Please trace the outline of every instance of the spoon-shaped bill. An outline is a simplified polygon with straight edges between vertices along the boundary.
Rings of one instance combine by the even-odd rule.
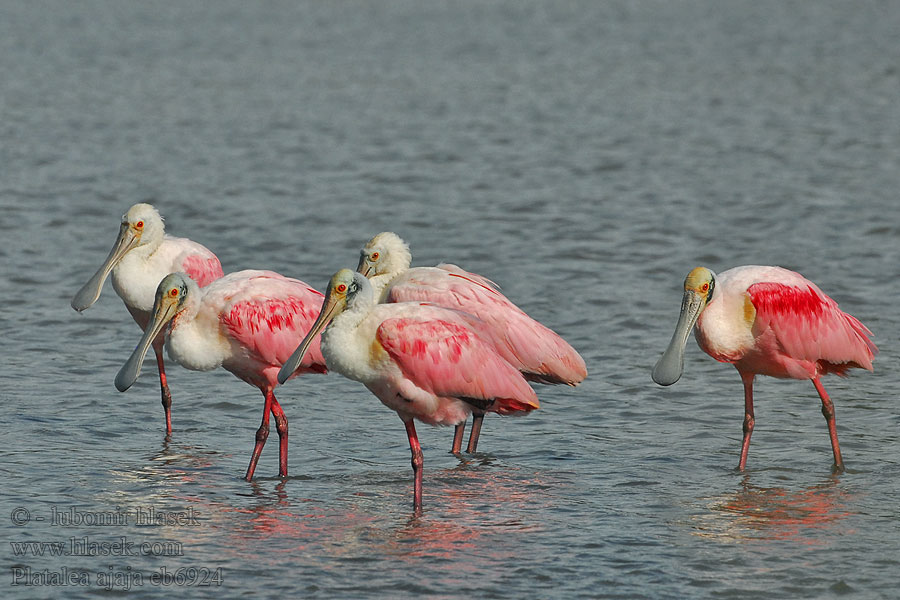
[[[300,366],[303,358],[312,342],[315,338],[330,322],[334,317],[342,308],[339,302],[329,294],[323,302],[323,306],[318,317],[305,337],[292,354],[282,366],[278,374],[278,382],[282,384],[289,379]]]
[[[72,308],[80,312],[90,307],[99,297],[104,283],[109,274],[127,252],[133,248],[139,239],[131,230],[128,223],[122,223],[116,240],[107,257],[96,272],[80,290],[76,293],[71,302]]]
[[[684,295],[680,314],[671,340],[666,350],[654,367],[651,374],[653,381],[660,385],[666,386],[671,385],[678,381],[683,371],[684,353],[687,340],[703,308],[703,297],[692,291],[686,291]]]
[[[139,376],[144,358],[154,340],[176,313],[176,304],[169,302],[160,302],[159,297],[154,307],[154,312],[141,339],[129,358],[119,371],[115,379],[115,385],[118,391],[123,392],[130,388]]]
[[[365,252],[361,252],[360,259],[357,266],[356,272],[368,277],[370,272],[374,269],[374,265],[369,261],[368,257]]]

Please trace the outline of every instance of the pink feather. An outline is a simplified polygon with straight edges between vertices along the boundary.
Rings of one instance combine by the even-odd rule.
[[[500,357],[483,341],[463,326],[444,320],[422,320],[406,317],[385,320],[378,328],[376,338],[408,379],[414,380],[419,387],[439,397],[460,398],[484,402],[483,408],[502,414],[525,412],[540,408],[536,394],[515,369]]]
[[[409,269],[394,279],[388,288],[385,301],[394,303],[411,301],[426,302],[463,311],[476,316],[488,326],[478,333],[486,337],[503,357],[532,380],[547,383],[564,383],[575,385],[587,376],[584,360],[569,344],[553,331],[530,317],[501,293],[496,285],[488,279],[451,264],[442,264],[437,267],[417,267]]]

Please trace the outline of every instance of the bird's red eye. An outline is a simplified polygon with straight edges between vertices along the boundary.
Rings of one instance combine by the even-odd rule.
[[[701,291],[703,292],[707,292],[709,289],[709,283],[703,283],[701,287]]]
[[[135,228],[140,230],[141,229],[144,227],[144,223],[143,221],[139,221],[135,224]]]
[[[371,254],[371,260],[378,260],[379,256],[379,252],[375,252]]]
[[[344,284],[339,284],[336,289],[338,292],[342,293],[346,291],[347,290],[347,286]]]
[[[177,297],[179,295],[179,291],[177,288],[173,288],[169,290],[169,295],[173,298]]]

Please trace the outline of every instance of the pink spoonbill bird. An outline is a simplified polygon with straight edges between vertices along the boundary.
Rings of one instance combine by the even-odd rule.
[[[376,304],[372,287],[362,274],[344,268],[332,277],[317,321],[291,357],[282,367],[278,377],[282,383],[292,375],[320,331],[326,328],[321,338],[321,349],[329,369],[362,383],[387,406],[397,412],[405,425],[411,450],[414,475],[414,510],[421,510],[423,456],[414,425],[414,419],[433,425],[455,425],[464,421],[472,410],[502,414],[523,414],[540,407],[537,396],[521,374],[476,334],[469,320],[470,316],[460,312],[420,303]]]
[[[228,274],[201,290],[195,281],[183,273],[169,274],[159,283],[149,324],[137,347],[116,376],[115,385],[119,391],[125,391],[136,381],[149,346],[170,323],[166,347],[170,357],[186,368],[199,371],[208,371],[221,366],[243,381],[255,386],[263,393],[265,400],[261,425],[256,433],[256,441],[245,479],[251,480],[269,432],[269,413],[274,417],[279,439],[279,474],[287,477],[288,421],[274,394],[279,369],[308,332],[316,318],[323,298],[322,294],[301,281],[268,271],[247,270]],[[326,369],[319,345],[319,338],[310,339],[310,351],[290,374],[325,373]]]
[[[122,218],[118,236],[109,254],[98,270],[73,298],[71,304],[76,311],[84,311],[98,300],[104,283],[111,271],[113,287],[139,326],[146,329],[153,306],[157,286],[162,278],[173,272],[185,272],[202,287],[223,276],[223,271],[217,256],[199,243],[165,234],[162,217],[152,205],[141,203],[133,205]],[[164,337],[160,336],[151,342],[157,363],[167,434],[172,434],[171,411],[172,397],[167,383],[163,355]]]
[[[651,372],[653,380],[664,387],[673,384],[681,377],[685,344],[692,328],[697,325],[695,336],[702,350],[721,362],[732,363],[740,373],[744,388],[745,410],[742,447],[738,469],[745,469],[751,435],[755,424],[752,387],[757,373],[775,378],[811,379],[822,401],[822,412],[827,422],[834,458],[833,471],[843,472],[843,463],[837,437],[833,404],[820,381],[821,376],[831,373],[844,376],[849,368],[872,369],[872,360],[878,351],[869,337],[873,334],[859,320],[840,310],[837,303],[825,294],[813,283],[796,272],[773,266],[741,266],[717,275],[705,267],[694,268],[686,278],[681,312],[670,344]]]
[[[526,379],[538,383],[577,385],[587,376],[585,362],[576,350],[557,334],[529,316],[501,293],[492,281],[452,264],[440,264],[435,267],[410,267],[411,255],[408,245],[394,232],[382,232],[371,239],[361,250],[357,271],[369,278],[379,303],[425,302],[466,312],[479,318],[487,327],[483,333],[504,359],[522,372]],[[472,454],[476,451],[484,414],[477,409],[473,411],[473,421],[467,451]],[[456,428],[451,452],[456,453],[460,451],[465,425],[463,421]]]

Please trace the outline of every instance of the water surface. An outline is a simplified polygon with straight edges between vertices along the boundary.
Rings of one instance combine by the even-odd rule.
[[[180,595],[336,598],[417,596],[432,598],[893,598],[899,565],[897,376],[900,152],[899,10],[894,3],[532,2],[391,2],[4,3],[0,11],[0,165],[0,236],[3,432],[4,598]],[[359,385],[331,375],[296,378],[278,394],[291,422],[290,478],[277,478],[277,444],[269,440],[252,484],[242,481],[262,406],[260,393],[225,372],[195,373],[171,366],[174,433],[166,440],[152,363],[128,393],[116,393],[112,380],[140,336],[109,284],[96,306],[78,316],[68,302],[110,249],[121,213],[138,200],[157,204],[171,233],[196,239],[217,252],[226,270],[270,268],[323,288],[334,270],[355,265],[359,246],[380,230],[395,230],[411,244],[415,265],[451,261],[495,280],[513,301],[569,340],[586,358],[590,376],[578,389],[539,387],[542,409],[525,418],[488,417],[477,456],[449,456],[451,430],[418,427],[425,455],[425,510],[412,516],[409,450],[400,420]],[[829,439],[813,387],[806,382],[758,379],[754,437],[746,474],[736,473],[743,411],[738,373],[689,345],[684,378],[670,389],[654,386],[648,371],[670,339],[685,274],[699,263],[719,271],[741,264],[777,264],[801,271],[873,330],[881,350],[874,371],[824,381],[834,400],[847,473],[832,477]],[[36,556],[11,543],[63,541],[65,554]],[[65,586],[46,580],[65,570],[78,581]]]

